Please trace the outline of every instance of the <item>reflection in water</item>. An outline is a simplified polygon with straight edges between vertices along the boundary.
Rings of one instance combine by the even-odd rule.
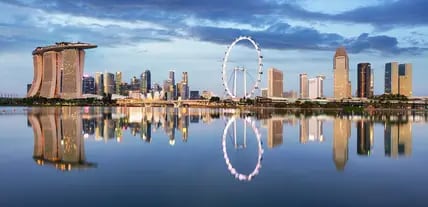
[[[261,164],[263,152],[261,137],[261,135],[256,126],[256,123],[248,117],[243,120],[244,124],[244,142],[243,146],[246,147],[246,140],[247,128],[246,130],[247,123],[251,127],[254,132],[256,136],[258,148],[258,158],[256,166],[252,172],[248,175],[240,173],[235,169],[230,161],[227,151],[227,138],[232,137],[234,141],[235,149],[238,145],[236,140],[238,139],[237,134],[237,119],[234,115],[228,122],[225,127],[223,132],[222,141],[222,148],[224,156],[225,161],[230,172],[235,178],[241,181],[250,181],[258,174],[261,167]],[[229,129],[233,126],[233,130]],[[281,132],[282,130],[282,124],[281,126]]]
[[[348,144],[351,132],[351,125],[350,120],[342,118],[336,118],[333,122],[333,157],[336,168],[339,171],[343,171],[348,160]]]
[[[400,155],[409,156],[412,154],[412,126],[410,122],[405,123],[385,123],[385,155],[391,157],[396,158]]]
[[[362,155],[369,156],[373,148],[374,142],[374,126],[373,122],[365,121],[358,121],[356,127],[357,125],[357,153],[358,155]]]
[[[145,143],[150,144],[153,139],[152,134],[162,132],[167,138],[164,142],[175,146],[177,137],[181,137],[181,141],[185,143],[189,141],[189,124],[203,123],[205,127],[216,119],[229,117],[229,121],[224,132],[232,133],[235,148],[246,149],[246,128],[251,129],[255,132],[259,146],[259,163],[253,173],[246,175],[238,173],[230,163],[225,146],[226,143],[223,136],[223,150],[228,168],[237,179],[244,180],[250,180],[259,172],[262,150],[260,133],[255,125],[258,121],[247,118],[240,118],[234,111],[219,109],[159,108],[121,107],[114,108],[94,107],[75,108],[70,107],[60,108],[33,108],[28,111],[28,122],[33,127],[34,135],[34,158],[38,164],[43,165],[49,164],[61,170],[67,170],[92,167],[97,166],[86,161],[84,147],[84,139],[93,138],[97,141],[114,141],[121,142],[125,131],[129,131],[132,136],[138,137]],[[416,121],[426,122],[426,116],[404,115],[394,117],[388,116],[380,116],[367,118],[359,116],[316,116],[306,117],[291,114],[279,115],[264,114],[261,124],[267,128],[266,142],[268,149],[273,150],[280,147],[283,143],[284,137],[284,125],[293,125],[299,120],[299,143],[304,144],[314,142],[325,143],[324,130],[325,123],[332,123],[332,133],[333,161],[338,171],[343,171],[348,161],[349,143],[352,122],[356,122],[356,153],[361,156],[371,156],[374,145],[374,124],[384,124],[384,142],[385,156],[395,158],[402,156],[412,156],[412,124]],[[236,122],[244,119],[244,143],[240,144],[236,140],[237,135]],[[258,113],[254,117],[262,117]]]
[[[33,128],[34,134],[34,150],[33,157],[38,165],[50,164],[63,171],[69,171],[73,169],[77,169],[95,167],[94,164],[86,162],[85,159],[84,142],[82,133],[82,120],[80,112],[77,108],[63,107],[65,108],[41,108],[38,110],[34,111],[28,115],[28,120]]]
[[[317,117],[310,117],[308,118],[301,118],[300,120],[299,135],[299,139],[300,143],[305,144],[309,141],[312,142],[322,142],[324,141],[323,132],[323,120],[321,120]]]

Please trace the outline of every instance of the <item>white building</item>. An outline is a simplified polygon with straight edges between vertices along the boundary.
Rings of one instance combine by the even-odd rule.
[[[308,79],[309,97],[311,99],[316,99],[324,96],[323,91],[323,82],[325,78],[324,76],[318,76],[315,78]]]

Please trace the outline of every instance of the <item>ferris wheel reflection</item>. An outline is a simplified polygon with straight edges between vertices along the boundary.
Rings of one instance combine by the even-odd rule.
[[[224,156],[225,161],[229,171],[235,178],[241,181],[250,181],[257,175],[258,175],[261,168],[261,163],[263,154],[263,150],[261,138],[261,134],[258,129],[254,121],[249,117],[242,119],[244,128],[243,139],[243,144],[238,143],[238,139],[237,134],[238,134],[237,125],[238,120],[236,116],[232,116],[227,123],[223,132],[222,141],[222,148]],[[233,140],[235,149],[246,149],[247,145],[247,126],[251,128],[254,133],[256,137],[258,152],[258,156],[257,163],[253,171],[249,174],[244,174],[239,172],[233,165],[230,160],[229,156],[227,152],[227,138],[232,136]]]

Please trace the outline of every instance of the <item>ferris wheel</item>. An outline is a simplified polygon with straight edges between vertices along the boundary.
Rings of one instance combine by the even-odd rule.
[[[232,98],[236,98],[241,97],[250,98],[255,92],[255,90],[259,89],[259,85],[261,81],[262,69],[263,65],[262,61],[263,57],[259,45],[249,36],[240,36],[234,40],[230,46],[228,46],[223,59],[222,70],[222,79],[225,90],[226,95]],[[236,44],[241,41],[249,41],[255,49],[257,54],[257,64],[256,69],[251,69],[244,67],[228,67],[228,63],[232,49]],[[243,74],[243,95],[241,96],[238,95],[237,88],[238,74]],[[232,86],[232,88],[229,87]]]

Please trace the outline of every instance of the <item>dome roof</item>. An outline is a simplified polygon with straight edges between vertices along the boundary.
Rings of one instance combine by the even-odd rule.
[[[345,47],[340,47],[336,49],[335,57],[343,56],[347,56],[347,53]]]

